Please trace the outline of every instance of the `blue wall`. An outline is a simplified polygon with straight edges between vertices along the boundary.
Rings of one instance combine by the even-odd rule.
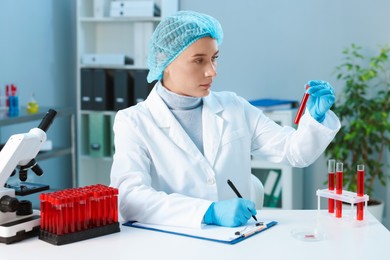
[[[26,104],[33,92],[40,105],[47,106],[64,106],[75,105],[75,50],[76,46],[75,37],[75,18],[74,1],[41,0],[37,1],[19,0],[1,0],[0,6],[0,89],[4,95],[4,86],[9,83],[18,85],[21,105]]]
[[[5,92],[5,85],[12,83],[18,87],[19,101],[21,106],[25,106],[33,92],[40,106],[51,107],[75,107],[76,81],[75,58],[76,54],[75,5],[75,1],[41,0],[37,1],[21,0],[1,0],[0,5],[0,89],[3,96]],[[71,156],[65,156],[39,162],[44,172],[44,176],[38,177],[30,171],[28,181],[48,184],[55,189],[71,187],[72,183],[71,174]],[[48,131],[48,139],[52,139],[56,146],[70,145],[69,125],[66,118],[57,118]],[[6,127],[2,127],[0,134],[2,144],[13,134],[27,132],[32,128],[38,126],[39,121]],[[37,205],[37,196],[32,195],[27,198],[32,200],[35,208]],[[18,179],[14,177],[11,182]]]
[[[295,98],[300,100],[305,82],[311,79],[325,79],[331,82],[337,90],[341,85],[335,80],[334,69],[341,61],[341,50],[354,42],[367,47],[371,53],[377,50],[377,46],[390,43],[390,35],[388,26],[390,22],[390,1],[386,0],[294,0],[278,0],[268,1],[250,0],[238,1],[224,0],[200,1],[180,0],[180,10],[190,9],[207,13],[215,17],[221,22],[225,35],[220,51],[218,80],[215,89],[223,90],[233,90],[246,98],[267,97]]]

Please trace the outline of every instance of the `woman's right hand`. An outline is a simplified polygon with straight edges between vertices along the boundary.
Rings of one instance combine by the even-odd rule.
[[[233,227],[240,226],[246,224],[249,219],[257,213],[254,202],[244,199],[240,198],[236,198],[212,203],[206,212],[204,218],[204,224],[213,224],[223,226]]]

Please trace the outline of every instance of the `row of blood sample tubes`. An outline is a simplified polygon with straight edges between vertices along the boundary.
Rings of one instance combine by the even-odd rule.
[[[336,194],[341,195],[343,190],[343,163],[336,161],[332,159],[328,161],[328,189],[333,192],[336,188]],[[360,163],[357,167],[357,197],[364,197],[364,165]],[[363,220],[364,202],[358,202],[357,205],[357,220]],[[342,217],[342,200],[336,200],[336,215],[337,219]],[[334,213],[334,207],[335,199],[328,199],[328,213]],[[336,179],[336,185],[334,184]]]
[[[118,222],[118,215],[117,202],[118,190],[114,188],[99,184],[84,187],[67,189],[50,193],[44,193],[40,194],[40,208],[41,212],[40,229],[56,235],[62,235],[111,224]]]

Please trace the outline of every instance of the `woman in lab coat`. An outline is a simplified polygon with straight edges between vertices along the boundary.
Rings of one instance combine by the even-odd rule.
[[[290,165],[296,167],[306,167],[317,159],[334,137],[340,127],[340,122],[333,112],[329,110],[334,101],[333,88],[325,81],[311,81],[307,109],[301,120],[297,131],[291,127],[281,127],[263,114],[261,110],[252,106],[244,99],[231,92],[211,92],[212,83],[217,74],[216,70],[218,54],[218,48],[224,34],[218,21],[207,15],[189,11],[181,11],[160,21],[152,36],[148,61],[149,72],[148,81],[158,81],[145,101],[117,113],[114,124],[115,141],[115,152],[111,173],[111,186],[119,188],[119,210],[123,220],[134,220],[146,223],[200,228],[202,223],[226,226],[238,226],[246,223],[251,216],[256,214],[255,204],[250,201],[251,171],[251,155],[255,155],[271,162]],[[240,200],[227,184],[229,178],[244,197]]]

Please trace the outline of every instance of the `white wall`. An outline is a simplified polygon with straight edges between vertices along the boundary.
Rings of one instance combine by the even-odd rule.
[[[329,81],[334,87],[337,92],[342,86],[341,82],[337,82],[334,68],[341,63],[341,51],[352,43],[358,44],[368,48],[368,52],[377,52],[380,45],[390,44],[390,35],[389,31],[390,19],[390,0],[294,0],[275,0],[271,1],[259,0],[243,0],[239,1],[221,0],[180,0],[180,9],[197,11],[209,14],[217,18],[221,23],[226,37],[220,48],[218,78],[213,86],[215,90],[231,90],[248,99],[254,99],[264,97],[272,97],[301,100],[305,82],[312,79],[321,79]],[[326,161],[323,157],[311,166],[305,169],[304,188],[305,208],[316,208],[317,204],[315,192],[318,188],[323,188],[326,177]],[[378,185],[378,194],[389,202],[390,190]],[[390,207],[386,206],[385,212],[388,219],[384,222],[390,227]]]

